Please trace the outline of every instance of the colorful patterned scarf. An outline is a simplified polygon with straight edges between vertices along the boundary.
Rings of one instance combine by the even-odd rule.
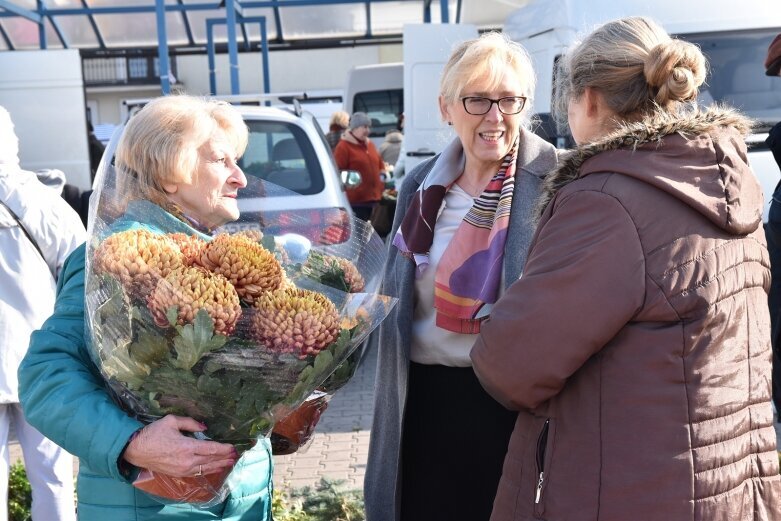
[[[435,307],[437,311],[436,323],[438,327],[458,333],[479,334],[481,321],[487,313],[479,313],[486,304],[494,304],[499,297],[504,251],[514,189],[518,140],[505,157],[499,169],[463,219],[438,264],[435,279]],[[420,187],[405,215],[393,243],[406,256],[413,258],[418,268],[418,275],[424,271],[429,262],[429,251],[433,241],[434,227],[446,193],[462,173],[464,164],[463,151],[460,141],[456,139],[448,145]]]

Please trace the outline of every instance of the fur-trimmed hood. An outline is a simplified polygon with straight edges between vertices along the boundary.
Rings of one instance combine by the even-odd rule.
[[[575,180],[597,172],[608,172],[630,176],[652,185],[677,198],[700,213],[721,228],[737,234],[750,233],[761,223],[762,207],[762,189],[748,164],[747,151],[744,139],[751,129],[752,122],[731,109],[712,107],[704,110],[693,110],[680,115],[657,112],[638,122],[625,124],[599,141],[579,147],[560,156],[558,168],[547,176],[538,207],[543,210],[559,190]]]

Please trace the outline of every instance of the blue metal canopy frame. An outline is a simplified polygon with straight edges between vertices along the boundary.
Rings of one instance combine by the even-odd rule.
[[[268,42],[265,16],[257,17],[240,17],[236,22],[249,23],[255,22],[260,24],[261,38],[262,65],[263,77],[263,93],[270,93],[270,74],[268,62]],[[216,96],[216,66],[215,49],[213,37],[213,26],[227,23],[225,19],[207,19],[207,37],[208,41],[207,45],[209,74],[210,94]],[[231,94],[239,94],[238,73],[235,77],[231,74]],[[231,71],[238,70],[231,61]]]
[[[163,94],[170,93],[170,60],[166,24],[166,13],[177,12],[182,14],[184,29],[189,46],[197,46],[187,13],[193,11],[224,10],[226,17],[206,20],[207,38],[207,51],[210,57],[210,87],[213,94],[216,90],[213,75],[215,46],[212,27],[217,24],[225,24],[227,31],[227,50],[229,55],[231,87],[232,94],[238,94],[239,84],[237,23],[241,29],[245,50],[250,50],[250,41],[246,28],[246,23],[259,23],[261,31],[260,47],[263,54],[264,80],[264,92],[269,91],[268,56],[269,46],[265,16],[244,16],[244,9],[268,8],[272,10],[276,35],[275,42],[284,43],[280,13],[280,8],[353,4],[365,4],[366,22],[365,40],[373,40],[371,10],[371,3],[393,2],[399,0],[224,0],[217,2],[186,3],[182,0],[169,4],[164,0],[155,0],[154,5],[126,5],[90,7],[87,0],[80,0],[81,7],[49,8],[43,0],[36,0],[36,10],[27,9],[9,0],[0,0],[0,18],[21,17],[38,25],[39,49],[47,49],[46,25],[48,21],[63,47],[69,48],[70,44],[57,19],[64,16],[85,16],[94,33],[100,50],[109,50],[95,20],[95,15],[146,13],[154,13],[156,18],[157,46],[161,87]],[[441,23],[450,23],[449,0],[439,0]],[[431,23],[432,0],[420,0],[424,22]],[[8,49],[14,51],[15,45],[7,32],[0,24],[0,36]],[[456,23],[460,23],[462,0],[456,0]]]

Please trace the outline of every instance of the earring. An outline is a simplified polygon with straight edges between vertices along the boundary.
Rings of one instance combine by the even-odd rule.
[[[448,121],[447,124],[448,126],[452,126],[453,125],[452,121]]]

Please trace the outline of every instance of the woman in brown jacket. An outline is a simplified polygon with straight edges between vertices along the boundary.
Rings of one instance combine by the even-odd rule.
[[[781,519],[781,488],[770,398],[770,341],[766,291],[769,286],[768,256],[761,224],[762,192],[747,162],[744,139],[751,123],[732,110],[717,107],[701,110],[692,104],[705,77],[706,61],[696,46],[670,38],[656,23],[644,18],[626,18],[599,27],[563,58],[557,91],[568,111],[570,129],[578,145],[546,180],[543,211],[522,277],[496,303],[470,355],[481,383],[498,401],[520,412],[511,438],[491,519],[495,521],[545,519],[559,521],[724,521]]]

